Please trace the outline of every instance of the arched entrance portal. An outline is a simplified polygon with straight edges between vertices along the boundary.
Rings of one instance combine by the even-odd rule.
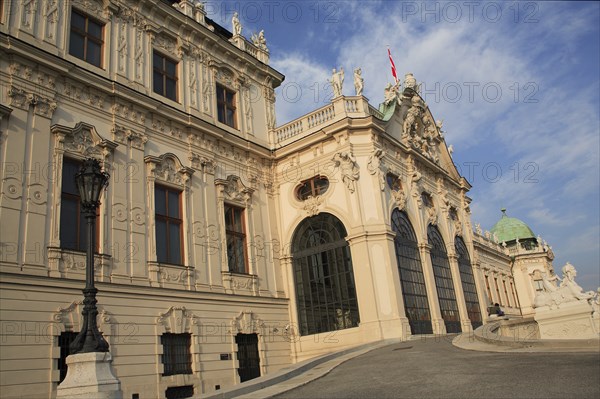
[[[395,249],[400,278],[405,310],[411,329],[411,334],[432,334],[432,327],[428,299],[418,245],[414,231],[408,217],[405,213],[395,209],[392,214],[392,229],[396,233],[395,242]]]
[[[441,314],[444,321],[447,333],[461,333],[460,319],[450,267],[444,242],[438,229],[434,225],[429,225],[427,230],[428,242],[431,246],[431,259],[436,286]]]
[[[293,269],[297,304],[299,329],[301,335],[309,335],[359,326],[359,313],[351,258],[349,246],[345,239],[346,230],[340,220],[327,212],[303,220],[296,229],[292,242]]]
[[[474,329],[482,325],[482,320],[478,297],[469,254],[465,244],[461,237],[457,236],[455,239],[455,246],[458,259],[458,263],[460,274],[467,310],[468,316]]]

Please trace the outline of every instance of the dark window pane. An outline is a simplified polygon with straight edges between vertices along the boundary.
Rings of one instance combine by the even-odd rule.
[[[63,197],[61,203],[60,238],[62,248],[77,250],[79,249],[78,244],[78,229],[77,220],[79,209],[79,200],[68,199]]]
[[[221,88],[218,85],[217,87],[217,99],[219,102],[223,102],[225,98],[225,91]]]
[[[84,37],[74,32],[71,32],[70,44],[69,49],[69,53],[74,56],[81,59],[84,59]]]
[[[180,239],[181,225],[173,222],[169,223],[169,238],[170,242],[169,249],[170,251],[168,263],[181,264],[181,241]]]
[[[223,107],[219,107],[218,110],[218,120],[223,123],[225,123],[225,111]]]
[[[168,216],[174,218],[180,218],[179,204],[180,202],[180,195],[178,192],[170,191],[168,193]]]
[[[171,77],[175,77],[177,74],[176,75],[176,70],[177,64],[169,60],[166,60],[166,69],[167,75]]]
[[[163,57],[158,54],[155,51],[153,54],[153,65],[154,69],[161,70],[162,72],[163,68]]]
[[[230,91],[227,91],[226,94],[226,102],[230,105],[234,105],[234,93]]]
[[[175,101],[177,100],[177,84],[175,80],[170,79],[166,79],[166,90],[165,97],[166,97]]]
[[[100,45],[90,41],[88,41],[87,57],[86,61],[94,65],[99,66],[101,65],[102,53],[101,55],[102,48]]]
[[[235,127],[235,123],[234,119],[235,115],[234,110],[230,109],[227,109],[227,115],[226,124],[232,127]]]
[[[85,30],[85,17],[84,17],[78,13],[74,12],[73,11],[71,18],[71,26],[80,30],[83,31]]]
[[[167,243],[167,222],[160,220],[156,220],[156,238],[157,254],[157,258],[158,262],[167,262],[168,258]]]
[[[88,34],[92,37],[101,40],[102,38],[102,26],[97,23],[93,21],[89,20],[88,23]]]
[[[155,189],[155,205],[156,213],[160,215],[167,215],[166,206],[166,193],[164,189],[162,187],[156,186]]]
[[[155,70],[153,76],[153,84],[154,92],[162,95],[164,93],[163,76],[163,75]]]

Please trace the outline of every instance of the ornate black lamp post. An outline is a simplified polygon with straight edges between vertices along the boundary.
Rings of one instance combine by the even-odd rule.
[[[84,295],[83,323],[80,332],[70,346],[71,354],[95,352],[108,352],[110,346],[98,330],[97,319],[96,295],[98,291],[94,284],[94,257],[95,235],[96,210],[100,203],[99,199],[102,191],[108,184],[109,174],[102,171],[99,161],[89,157],[84,162],[82,167],[75,177],[81,200],[82,212],[87,220],[87,241],[86,276],[86,285],[82,291]]]

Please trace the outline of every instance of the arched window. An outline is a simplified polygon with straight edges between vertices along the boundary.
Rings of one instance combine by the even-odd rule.
[[[427,233],[428,241],[432,247],[430,252],[440,309],[446,328],[446,333],[457,333],[461,332],[460,319],[450,267],[444,242],[438,229],[434,225],[429,225]]]
[[[476,287],[469,254],[465,244],[462,238],[456,235],[455,240],[455,246],[458,259],[458,263],[460,274],[468,315],[474,329],[482,325],[482,320]]]
[[[395,242],[395,249],[400,278],[405,309],[406,314],[410,324],[412,334],[433,334],[427,294],[418,245],[414,231],[408,217],[405,213],[395,209],[392,214],[392,229],[396,233]]]
[[[301,336],[354,327],[358,326],[359,320],[359,313],[350,250],[348,244],[345,239],[346,231],[341,221],[331,214],[323,213],[303,220],[297,228],[293,238],[292,245],[293,266],[300,332]]]

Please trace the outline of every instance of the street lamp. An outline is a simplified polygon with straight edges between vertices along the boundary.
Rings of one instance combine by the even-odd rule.
[[[99,200],[101,192],[108,184],[109,174],[102,171],[99,161],[93,158],[89,158],[84,161],[80,171],[74,176],[80,195],[83,216],[87,219],[87,246],[86,269],[86,285],[82,291],[84,295],[83,323],[80,331],[70,346],[70,354],[96,352],[109,352],[109,343],[104,339],[97,326],[97,318],[96,295],[98,291],[94,284],[94,258],[96,209],[100,204]]]

